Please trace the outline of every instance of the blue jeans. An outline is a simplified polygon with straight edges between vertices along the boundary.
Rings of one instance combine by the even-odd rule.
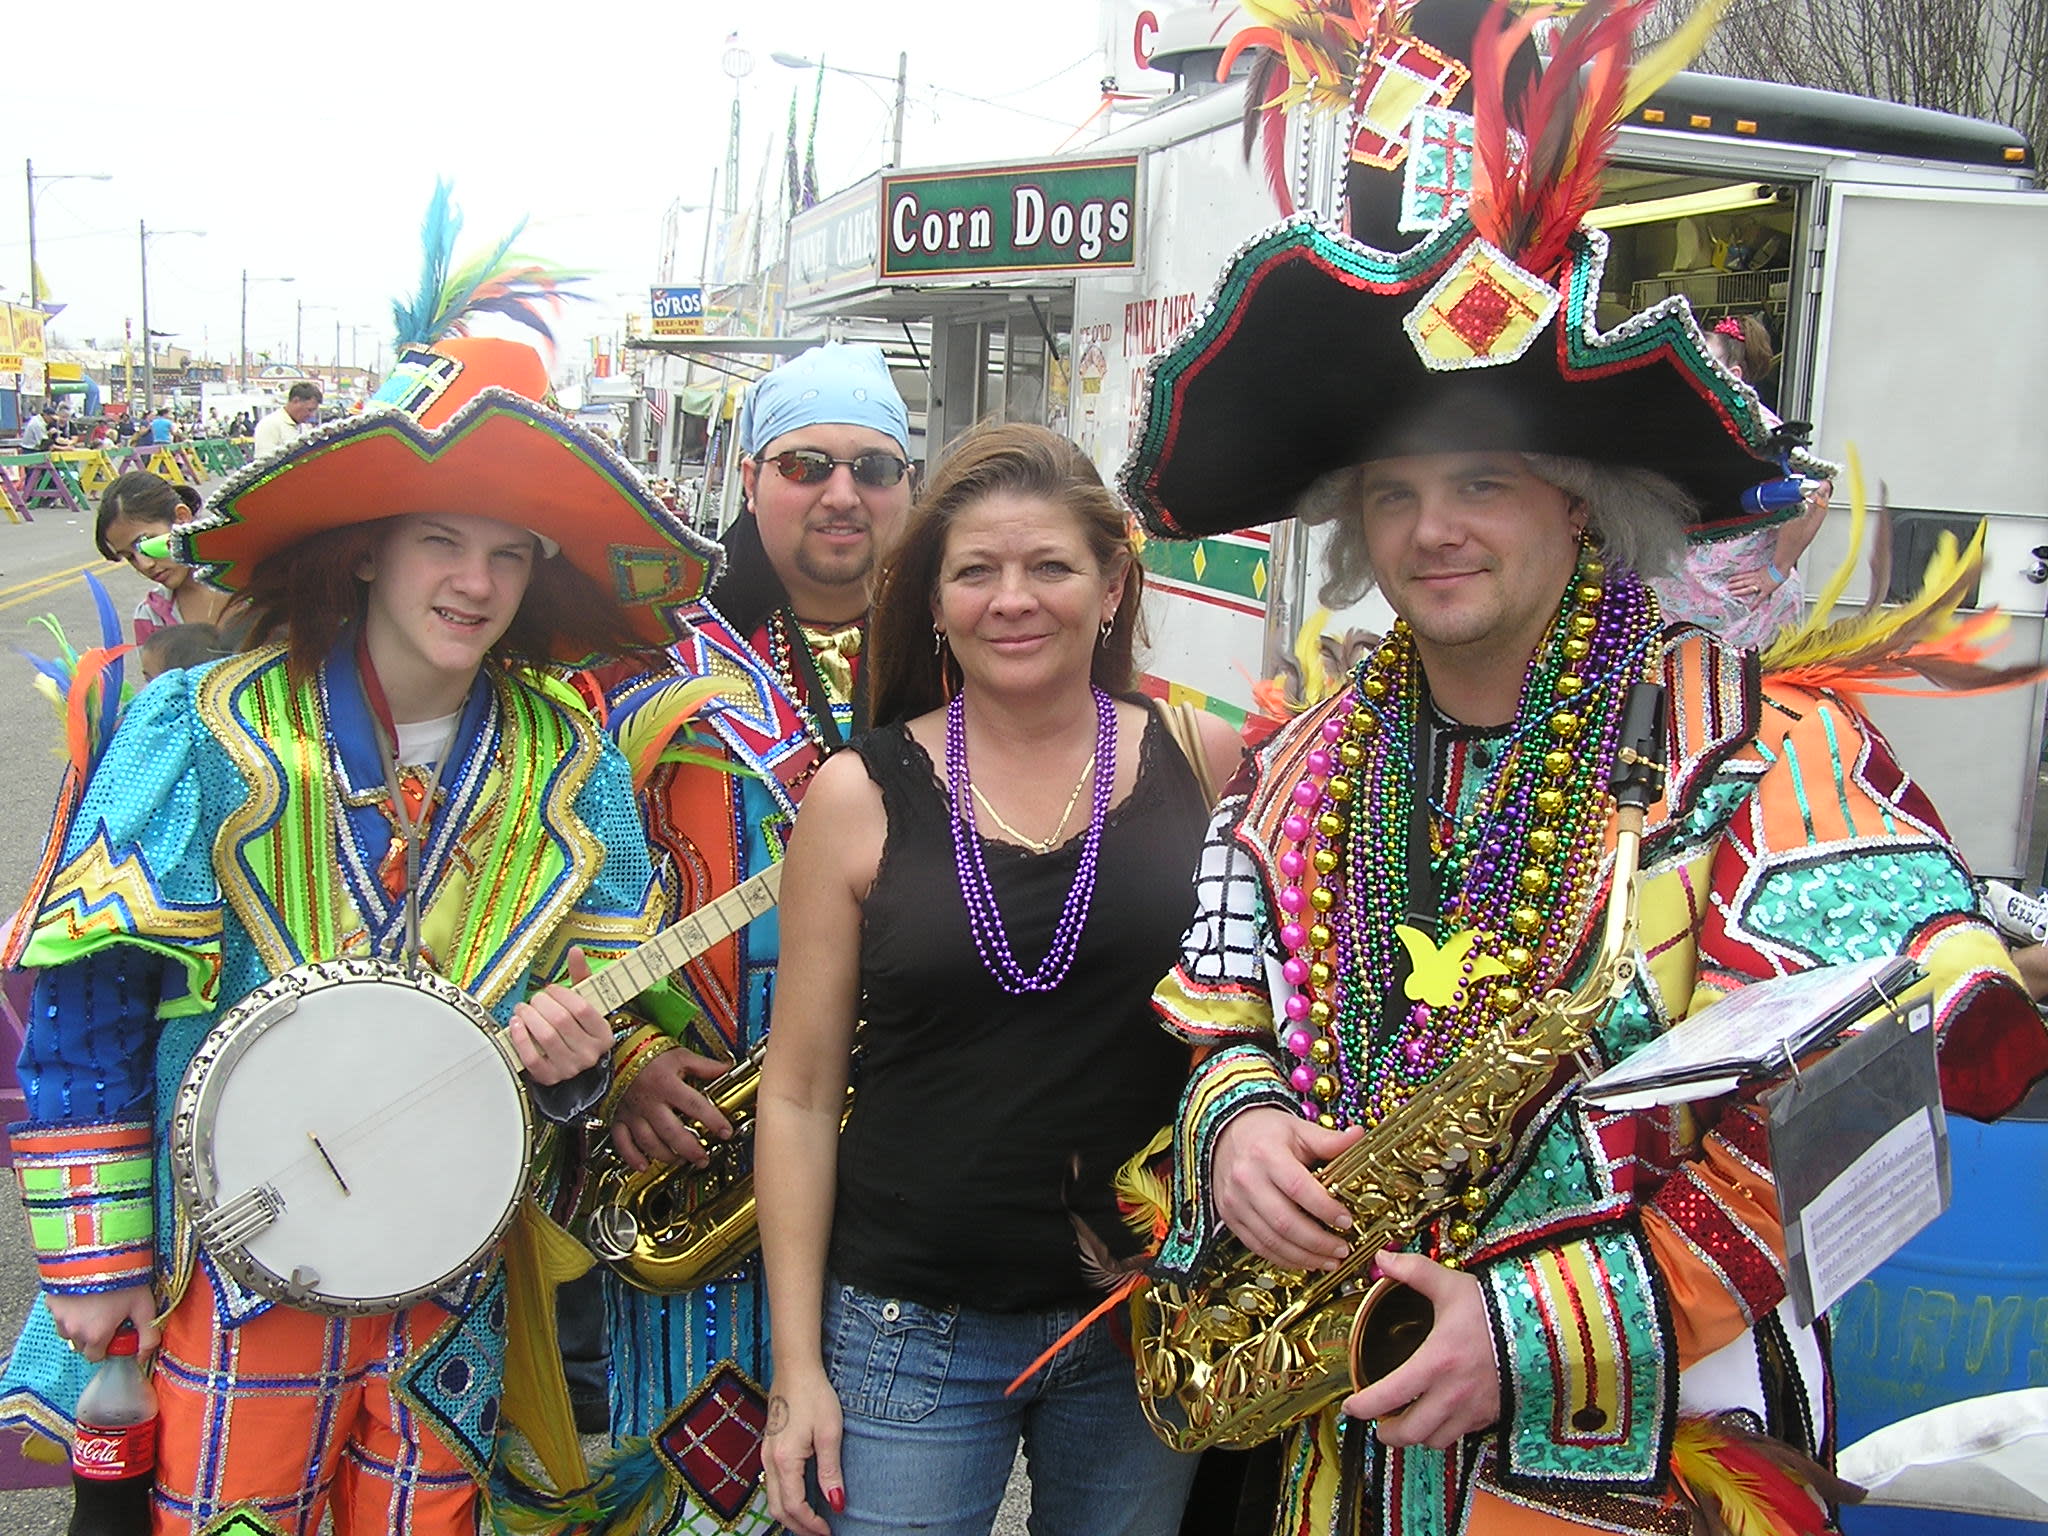
[[[1111,1337],[1107,1319],[1093,1325],[1011,1398],[1003,1389],[1080,1317],[1078,1308],[1007,1314],[930,1307],[828,1281],[823,1331],[826,1370],[840,1398],[845,1428],[843,1463],[847,1510],[827,1517],[834,1536],[874,1536],[913,1530],[924,1536],[988,1536],[1021,1440],[1032,1482],[1031,1536],[1174,1536],[1198,1458],[1171,1451],[1156,1438],[1139,1408],[1132,1362]],[[813,1484],[812,1507],[828,1510]]]

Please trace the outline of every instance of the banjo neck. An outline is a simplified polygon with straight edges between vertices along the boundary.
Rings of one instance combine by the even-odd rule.
[[[782,869],[779,862],[749,878],[570,989],[609,1014],[771,909],[778,900]]]

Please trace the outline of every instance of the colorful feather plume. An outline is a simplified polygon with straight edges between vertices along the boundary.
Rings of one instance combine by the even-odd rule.
[[[35,685],[65,721],[67,759],[78,774],[87,775],[105,747],[132,692],[125,677],[125,655],[134,647],[122,641],[122,626],[110,594],[96,576],[87,571],[84,577],[94,602],[101,643],[81,653],[72,645],[54,614],[32,620],[50,636],[55,654],[47,658],[16,648],[37,674]]]
[[[1983,574],[1985,529],[1981,526],[1967,546],[1960,546],[1952,534],[1942,533],[1915,594],[1903,603],[1886,604],[1890,547],[1888,514],[1880,507],[1869,599],[1857,613],[1829,622],[1861,555],[1871,518],[1859,456],[1853,447],[1846,454],[1851,516],[1848,552],[1815,599],[1809,618],[1780,635],[1761,655],[1762,671],[1774,680],[1846,695],[1924,693],[1930,684],[1946,693],[1971,694],[2030,684],[2048,674],[2048,668],[2030,666],[1992,667],[1985,660],[2003,640],[2008,617],[1995,607],[1968,616],[1958,613]]]
[[[1171,1146],[1174,1127],[1168,1124],[1120,1168],[1113,1181],[1113,1189],[1122,1218],[1133,1233],[1154,1248],[1163,1238],[1170,1222],[1172,1207],[1170,1188],[1158,1165]]]
[[[1659,0],[1585,0],[1557,33],[1545,66],[1512,104],[1507,99],[1508,64],[1535,29],[1557,13],[1546,6],[1516,16],[1506,4],[1495,4],[1481,25],[1473,43],[1475,178],[1472,219],[1479,233],[1529,271],[1549,279],[1561,264],[1567,241],[1596,200],[1617,127],[1630,109],[1690,62],[1713,29],[1727,0],[1707,0],[1674,33],[1631,66],[1634,33]],[[1518,158],[1509,149],[1516,132],[1528,149]]]
[[[422,227],[423,262],[420,292],[409,302],[393,301],[393,318],[399,345],[428,346],[446,337],[467,335],[475,317],[497,315],[535,331],[545,345],[553,345],[552,322],[565,302],[588,298],[571,287],[585,275],[514,252],[512,248],[526,227],[523,219],[487,253],[458,265],[454,254],[464,224],[448,182],[438,179]]]
[[[1219,60],[1217,79],[1222,82],[1245,49],[1261,49],[1248,75],[1243,147],[1248,162],[1255,145],[1263,146],[1263,171],[1283,213],[1295,210],[1288,174],[1287,114],[1299,104],[1325,116],[1345,112],[1374,82],[1363,61],[1374,58],[1388,41],[1402,33],[1419,0],[1242,0],[1242,8],[1255,22],[1231,35]]]
[[[1691,1512],[1695,1536],[1823,1536],[1831,1527],[1827,1503],[1860,1503],[1864,1490],[1841,1479],[1785,1443],[1751,1431],[1732,1415],[1680,1420],[1674,1438],[1670,1461],[1678,1503]]]
[[[90,571],[84,576],[92,593],[102,644],[80,652],[71,644],[54,615],[35,620],[53,640],[56,656],[45,658],[20,650],[35,672],[33,687],[52,703],[64,725],[66,759],[50,835],[0,952],[0,966],[15,967],[20,963],[93,768],[110,739],[131,692],[126,683],[124,656],[134,647],[122,642],[122,627],[111,597]]]

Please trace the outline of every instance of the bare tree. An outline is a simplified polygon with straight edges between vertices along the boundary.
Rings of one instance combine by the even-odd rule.
[[[2005,123],[2021,130],[2038,149],[2048,135],[2048,0],[1735,0],[1694,68],[1710,73],[1832,89]]]

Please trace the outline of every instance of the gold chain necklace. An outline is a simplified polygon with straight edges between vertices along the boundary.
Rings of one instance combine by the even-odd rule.
[[[1032,838],[1018,831],[997,812],[978,786],[970,786],[974,799],[996,826],[1014,841],[1039,854],[1049,853],[1057,844],[1060,836],[1072,815],[1096,765],[1096,756],[1092,754],[1083,768],[1060,818],[1051,835],[1043,840]]]

